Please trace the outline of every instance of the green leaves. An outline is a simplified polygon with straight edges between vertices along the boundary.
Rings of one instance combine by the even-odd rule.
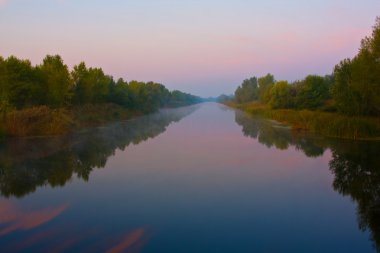
[[[41,64],[37,66],[32,66],[30,61],[17,59],[16,57],[12,56],[7,59],[0,58],[0,111],[8,111],[12,108],[22,109],[42,105],[57,108],[75,105],[114,103],[122,106],[126,108],[135,109],[145,112],[151,112],[165,106],[181,106],[200,102],[201,98],[178,91],[170,92],[164,85],[153,82],[143,83],[145,82],[132,81],[129,83],[120,78],[116,83],[111,76],[105,74],[101,68],[87,68],[86,64],[82,62],[74,67],[71,73],[59,55],[51,56],[51,55],[46,56]]]
[[[300,82],[297,88],[296,100],[295,103],[297,108],[304,109],[316,109],[324,104],[329,97],[329,93],[330,87],[327,79],[320,76],[312,75],[308,75],[306,79]]]
[[[61,107],[68,104],[72,95],[73,82],[72,81],[67,65],[64,64],[62,58],[58,55],[53,56],[47,55],[44,60],[42,64],[37,67],[40,75],[40,85],[43,87],[44,95],[40,94],[45,98],[43,100],[44,104],[54,107]]]
[[[346,59],[336,66],[334,71],[335,77],[335,83],[332,90],[333,97],[336,102],[337,107],[340,112],[351,115],[369,115],[376,116],[380,115],[380,18],[377,18],[371,37],[367,37],[362,40],[360,51],[352,60]]]
[[[271,107],[275,109],[284,108],[291,108],[292,106],[292,101],[291,88],[288,82],[286,81],[279,81],[271,88],[270,93],[270,98],[271,96],[269,103]]]
[[[239,86],[235,92],[235,98],[238,103],[245,103],[253,101],[258,99],[258,82],[256,77],[252,77],[252,78],[244,80],[241,86]]]

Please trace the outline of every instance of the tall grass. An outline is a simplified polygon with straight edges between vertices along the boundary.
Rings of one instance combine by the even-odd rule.
[[[0,140],[6,136],[15,136],[19,137],[28,136],[42,136],[61,135],[66,134],[74,130],[93,126],[97,126],[109,122],[127,119],[143,114],[141,112],[129,110],[114,104],[105,104],[93,105],[89,104],[86,105],[64,109],[53,109],[46,106],[41,106],[20,110],[14,110],[0,116]]]
[[[31,136],[54,135],[59,135],[67,133],[69,131],[72,124],[72,116],[67,110],[63,109],[52,109],[46,106],[41,106],[20,110],[12,111],[4,115],[1,120],[2,130],[3,134],[11,136]]]
[[[251,114],[258,115],[286,123],[292,126],[293,129],[299,131],[306,131],[330,137],[336,137],[350,139],[380,139],[380,118],[372,117],[354,117],[343,115],[337,113],[303,110],[295,110],[285,109],[271,110],[268,106],[257,103],[253,103],[241,105],[233,104],[229,103],[230,106],[244,110]]]

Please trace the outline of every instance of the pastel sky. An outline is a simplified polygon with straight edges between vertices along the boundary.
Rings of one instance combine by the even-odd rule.
[[[362,38],[370,34],[376,15],[380,15],[380,0],[239,0],[57,0],[0,0],[0,55],[7,57],[11,55],[31,59],[34,64],[39,63],[46,54],[60,54],[70,67],[84,60],[89,66],[101,67],[116,78],[122,77],[128,80],[156,81],[164,84],[170,89],[177,89],[203,96],[214,96],[224,93],[231,94],[243,79],[255,75],[263,75],[269,72],[274,74],[277,79],[285,79],[291,81],[302,78],[308,74],[330,74],[335,64],[345,58],[354,56],[358,50]]]

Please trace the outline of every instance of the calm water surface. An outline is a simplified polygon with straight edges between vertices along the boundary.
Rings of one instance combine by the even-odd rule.
[[[0,252],[239,252],[375,252],[380,246],[380,144],[375,142],[359,142],[335,140],[293,133],[287,127],[271,121],[253,118],[213,102],[184,108],[164,110],[159,113],[124,122],[81,132],[69,137],[12,140],[0,145]]]

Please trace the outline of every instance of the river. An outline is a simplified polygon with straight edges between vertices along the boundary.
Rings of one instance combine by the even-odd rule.
[[[162,110],[158,113],[127,121],[87,130],[63,137],[11,139],[0,145],[0,252],[250,252],[346,252],[380,252],[380,143],[330,139],[293,132],[286,126],[273,121],[251,117],[244,113],[215,103],[206,103],[182,108]]]

